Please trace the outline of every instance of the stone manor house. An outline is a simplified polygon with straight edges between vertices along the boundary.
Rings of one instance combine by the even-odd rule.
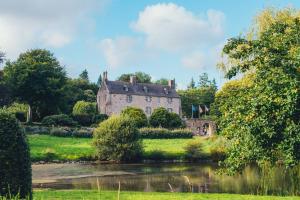
[[[97,96],[97,101],[98,109],[100,113],[109,115],[118,114],[125,108],[129,106],[141,108],[148,117],[155,109],[159,107],[165,107],[168,111],[178,113],[181,117],[181,102],[180,97],[177,93],[175,89],[175,80],[169,80],[168,86],[158,84],[138,83],[135,76],[130,76],[130,82],[116,81],[110,81],[107,76],[107,72],[103,72],[103,79],[101,87],[99,89]]]

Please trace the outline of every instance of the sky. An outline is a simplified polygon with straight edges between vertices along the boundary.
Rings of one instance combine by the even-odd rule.
[[[236,0],[175,0],[171,1],[143,0],[0,0],[0,51],[4,52],[7,60],[16,60],[19,54],[29,49],[42,48],[50,50],[65,68],[69,77],[77,77],[84,69],[88,70],[91,81],[96,82],[100,74],[104,71],[108,71],[108,79],[113,80],[122,74],[140,71],[150,74],[154,80],[162,78],[175,79],[178,88],[185,89],[192,77],[197,82],[199,75],[203,73],[208,73],[210,79],[215,78],[219,87],[226,81],[223,74],[216,66],[221,60],[221,51],[228,38],[239,36],[247,32],[252,24],[255,16],[264,9],[271,7],[279,8],[292,7],[299,9],[300,5],[300,0],[251,0],[246,1]],[[0,68],[4,67],[3,63]]]

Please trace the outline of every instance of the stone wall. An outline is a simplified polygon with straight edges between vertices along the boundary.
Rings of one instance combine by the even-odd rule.
[[[215,134],[216,130],[216,126],[215,122],[211,120],[199,119],[187,119],[186,118],[185,123],[187,127],[187,128],[191,129],[194,134],[194,135],[207,136],[211,136]]]

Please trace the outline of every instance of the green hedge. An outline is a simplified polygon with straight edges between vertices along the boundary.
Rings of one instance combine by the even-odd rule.
[[[43,125],[48,126],[78,126],[78,123],[72,119],[72,118],[67,115],[63,114],[59,114],[61,115],[53,115],[44,117],[42,121],[41,121]]]
[[[92,138],[93,136],[93,132],[90,130],[77,129],[73,130],[68,128],[64,128],[60,127],[61,128],[54,128],[50,130],[50,135],[60,137],[69,137],[86,138]]]
[[[191,130],[187,129],[177,129],[171,130],[163,128],[143,128],[139,129],[140,138],[155,139],[162,139],[181,138],[192,138],[193,136],[193,134]]]
[[[11,196],[19,195],[20,199],[26,199],[24,198],[32,199],[32,188],[31,165],[30,154],[28,144],[24,133],[17,120],[13,114],[6,111],[0,110],[0,196],[7,197]]]

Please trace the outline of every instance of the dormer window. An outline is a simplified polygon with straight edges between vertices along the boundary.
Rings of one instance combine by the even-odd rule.
[[[123,86],[124,91],[128,92],[126,91],[128,91],[128,86],[126,85]]]
[[[132,95],[127,95],[126,97],[126,101],[129,103],[133,102],[132,101]]]
[[[143,88],[143,89],[145,93],[148,93],[148,89],[145,85]]]
[[[164,93],[167,94],[168,94],[168,89],[166,88],[164,88]]]

